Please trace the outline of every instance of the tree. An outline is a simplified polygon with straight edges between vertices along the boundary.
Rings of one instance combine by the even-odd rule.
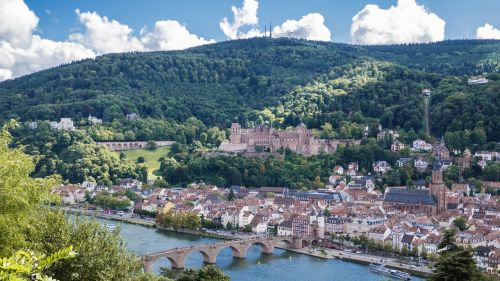
[[[479,271],[476,264],[473,253],[471,248],[467,247],[463,247],[456,245],[455,241],[456,229],[447,229],[444,233],[443,239],[438,246],[441,251],[434,267],[433,272],[429,280],[432,281],[444,281],[453,280],[474,281],[485,280],[481,273]]]
[[[117,280],[134,281],[141,275],[141,263],[136,260],[135,256],[127,251],[118,230],[114,232],[110,232],[100,227],[98,223],[87,219],[68,221],[64,213],[44,206],[43,204],[58,201],[49,193],[50,188],[56,185],[58,179],[54,177],[46,178],[30,178],[35,165],[32,158],[25,154],[19,149],[9,148],[10,136],[4,128],[0,133],[0,189],[0,256],[11,256],[21,248],[30,249],[34,252],[44,256],[63,257],[63,253],[72,246],[77,255],[70,259],[63,259],[45,269],[43,273],[59,280],[72,281],[94,281]],[[44,265],[39,259],[37,265]],[[65,249],[61,254],[60,249]]]
[[[145,163],[145,157],[143,156],[139,156],[137,159],[137,163]]]
[[[329,217],[331,216],[331,213],[329,209],[327,208],[325,208],[323,212],[324,216],[328,218]]]
[[[271,192],[267,192],[266,194],[266,198],[272,199],[275,198],[275,193]]]
[[[20,281],[25,280],[52,281],[56,281],[42,272],[60,260],[67,259],[75,257],[76,253],[73,251],[71,246],[69,247],[58,251],[47,257],[36,253],[32,251],[17,251],[15,254],[8,258],[0,258],[0,280],[5,280]]]
[[[461,231],[463,231],[469,228],[466,221],[464,217],[460,216],[453,220],[453,225],[454,225]]]
[[[38,215],[46,212],[45,208],[40,208],[42,203],[51,201],[56,202],[57,198],[51,195],[49,191],[50,187],[55,186],[59,179],[54,177],[34,179],[29,176],[35,169],[33,158],[27,155],[20,149],[10,149],[11,137],[7,130],[17,125],[15,122],[9,122],[0,132],[0,183],[0,222],[0,256],[10,256],[19,249],[24,248],[30,248],[29,243],[30,237],[26,231],[32,222],[37,220]]]
[[[230,277],[224,273],[214,265],[208,265],[198,269],[188,269],[184,270],[180,276],[175,280],[180,281],[230,281]]]
[[[154,141],[148,141],[146,145],[147,149],[150,150],[156,150],[157,148],[157,143]]]
[[[234,193],[233,189],[230,189],[230,192],[229,192],[227,200],[229,201],[233,201],[237,198],[236,197]]]

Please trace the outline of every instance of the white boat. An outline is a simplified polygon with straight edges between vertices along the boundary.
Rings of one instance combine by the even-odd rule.
[[[116,225],[111,223],[106,223],[108,224],[104,224],[104,226],[107,230],[112,231],[114,231],[116,229]]]
[[[405,272],[391,269],[387,268],[383,265],[377,264],[370,264],[369,267],[369,271],[378,274],[389,277],[394,279],[405,280],[411,280],[411,275]]]

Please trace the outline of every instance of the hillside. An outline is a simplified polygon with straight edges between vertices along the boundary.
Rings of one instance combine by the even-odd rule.
[[[356,46],[344,44],[287,39],[254,38],[224,42],[173,52],[111,54],[58,67],[0,83],[0,122],[14,117],[23,120],[53,120],[63,117],[82,118],[91,114],[107,121],[123,118],[125,114],[135,112],[145,117],[183,122],[193,115],[208,126],[226,127],[237,116],[241,121],[258,122],[259,113],[272,111],[274,115],[282,115],[276,125],[293,125],[302,120],[309,126],[318,128],[325,122],[332,122],[359,111],[366,117],[374,118],[388,127],[400,127],[417,131],[421,129],[422,101],[417,97],[422,87],[439,88],[445,78],[459,79],[452,87],[462,87],[464,76],[500,72],[500,42],[489,40],[448,41],[430,44],[386,46]],[[494,83],[487,91],[485,103],[495,105],[477,117],[487,126],[495,120],[481,120],[491,115],[491,110],[498,110],[498,84]],[[286,114],[287,107],[300,108],[292,98],[301,94],[300,102],[308,108],[301,113]],[[342,82],[368,78],[354,87],[330,83],[336,79]],[[436,135],[448,131],[447,124],[433,125],[432,130]],[[323,95],[322,87],[343,91],[343,95]],[[454,92],[446,92],[438,101],[443,101]],[[320,99],[309,95],[319,89]],[[441,113],[432,111],[433,116],[438,119]],[[309,91],[311,86],[320,86]],[[490,135],[489,139],[499,139]],[[494,126],[489,129],[493,134]]]

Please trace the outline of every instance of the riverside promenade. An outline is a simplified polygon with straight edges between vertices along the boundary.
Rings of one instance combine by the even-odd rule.
[[[399,261],[395,259],[383,257],[361,253],[360,254],[356,253],[342,251],[324,248],[324,252],[316,249],[302,248],[304,249],[291,249],[282,244],[275,247],[298,253],[314,256],[319,258],[328,259],[338,259],[344,261],[353,262],[366,265],[373,263],[384,264],[386,267],[410,273],[410,274],[422,277],[429,277],[432,272],[430,268],[425,266],[420,266],[420,267],[404,264]]]

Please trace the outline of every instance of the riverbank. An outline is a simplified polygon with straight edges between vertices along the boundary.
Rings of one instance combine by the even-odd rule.
[[[344,261],[352,262],[365,265],[369,265],[371,263],[379,263],[384,265],[389,268],[407,272],[413,275],[423,277],[429,277],[433,271],[427,267],[412,267],[401,263],[395,260],[382,257],[365,254],[349,253],[341,251],[330,249],[324,249],[323,251],[315,249],[306,248],[300,249],[290,249],[285,246],[287,245],[280,245],[276,247],[282,249],[323,259],[338,259]]]
[[[221,234],[214,232],[184,229],[167,228],[157,225],[155,221],[153,221],[137,218],[132,218],[127,216],[108,214],[102,214],[93,210],[89,210],[68,208],[63,208],[64,211],[68,213],[95,217],[105,219],[127,223],[149,227],[155,228],[159,230],[177,233],[186,234],[196,235],[205,237],[209,238],[213,238],[225,240],[233,240],[238,239],[237,237]]]
[[[343,261],[347,261],[365,265],[372,263],[381,263],[380,260],[389,268],[404,271],[416,276],[425,277],[429,277],[431,273],[430,269],[426,267],[413,267],[400,263],[399,261],[382,257],[365,254],[348,253],[346,252],[330,249],[324,249],[324,252],[316,249],[313,250],[308,248],[298,249],[291,249],[283,245],[278,245],[277,248],[301,254],[323,259],[338,259]],[[241,237],[229,234],[212,232],[183,229],[166,228],[159,226],[153,221],[108,214],[100,214],[92,210],[75,209],[65,208],[64,210],[69,213],[90,216],[132,224],[149,227],[168,232],[193,235],[224,240],[232,240],[241,239]]]

